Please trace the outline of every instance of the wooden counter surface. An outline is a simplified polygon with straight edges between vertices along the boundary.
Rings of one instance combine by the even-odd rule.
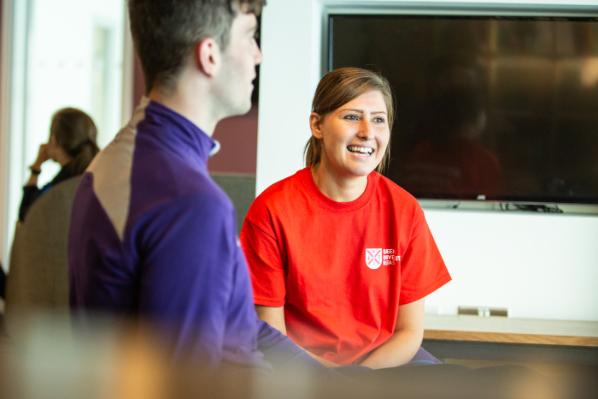
[[[598,347],[598,322],[590,321],[547,320],[535,319],[520,319],[504,317],[452,316],[446,316],[426,315],[424,323],[425,328],[424,339],[435,340],[446,340],[503,343],[576,346]]]

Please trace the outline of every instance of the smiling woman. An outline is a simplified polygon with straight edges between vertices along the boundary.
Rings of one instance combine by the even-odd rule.
[[[370,90],[360,95],[334,111],[322,116],[315,112],[311,113],[310,120],[313,138],[309,143],[320,143],[321,153],[319,162],[313,164],[313,172],[316,183],[322,192],[330,198],[343,202],[354,200],[363,193],[367,180],[367,175],[376,169],[388,152],[390,135],[389,125],[387,119],[387,107],[381,92],[377,90]],[[343,196],[343,187],[351,186],[355,188],[347,192],[348,196]]]
[[[371,111],[385,118],[388,131],[392,127],[394,120],[394,102],[392,92],[387,80],[381,76],[365,69],[357,68],[339,68],[335,73],[326,75],[319,84],[313,100],[310,122],[313,131],[313,123],[319,121],[321,117],[325,116],[336,110],[340,111],[342,106],[345,112],[351,111],[352,103],[359,97],[367,92],[372,92],[367,99],[367,105],[375,107]],[[320,161],[321,147],[321,138],[313,135],[306,145],[306,160],[307,166],[315,165]],[[388,146],[384,155],[376,170],[383,170],[390,156],[390,149]],[[363,115],[363,110],[358,109],[353,112],[343,116],[346,120],[356,119],[357,114]],[[379,101],[381,97],[383,103]]]
[[[364,192],[367,181],[367,175],[375,169],[379,171],[383,170],[390,156],[390,132],[394,117],[394,109],[392,92],[388,83],[382,76],[368,70],[357,68],[342,68],[325,76],[319,84],[314,97],[310,119],[311,137],[306,146],[306,166],[311,167],[314,179],[320,190],[330,198],[342,202],[354,200]]]
[[[332,366],[355,364],[373,368],[388,368],[411,362],[433,362],[438,361],[420,348],[423,334],[423,298],[450,280],[450,276],[438,251],[417,201],[408,193],[376,171],[381,169],[388,158],[390,129],[394,119],[392,93],[386,80],[376,73],[358,68],[341,68],[324,75],[316,90],[310,117],[311,137],[306,147],[306,168],[266,189],[251,206],[241,232],[241,240],[251,270],[255,303],[260,317],[290,337],[325,365]]]

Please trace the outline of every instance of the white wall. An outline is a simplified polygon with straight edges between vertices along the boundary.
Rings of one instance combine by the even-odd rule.
[[[598,320],[598,216],[510,213],[491,211],[471,211],[448,209],[426,209],[427,219],[454,280],[428,298],[426,308],[429,313],[453,314],[459,305],[508,307],[510,316],[523,317],[580,320]],[[309,136],[308,118],[312,96],[321,74],[322,12],[324,7],[367,6],[367,10],[408,6],[425,7],[430,1],[362,0],[269,0],[262,19],[262,49],[265,57],[261,67],[256,184],[258,193],[269,185],[301,169],[303,147]],[[598,15],[598,4],[595,0],[545,1],[527,0],[527,5],[539,8],[562,4],[585,7],[594,14]],[[436,0],[435,4],[460,5],[476,5],[476,1],[462,1]],[[522,7],[522,3],[516,0],[495,0],[493,4]]]
[[[302,150],[309,136],[308,121],[312,96],[320,77],[321,65],[320,49],[321,37],[321,7],[316,0],[293,1],[289,0],[274,0],[267,3],[262,16],[261,39],[264,60],[260,68],[260,100],[259,105],[256,180],[257,193],[261,191],[270,184],[287,176],[300,167],[302,163]]]

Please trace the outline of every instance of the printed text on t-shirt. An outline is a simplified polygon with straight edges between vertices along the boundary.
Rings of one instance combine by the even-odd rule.
[[[400,262],[401,257],[397,253],[396,249],[380,248],[366,248],[365,253],[365,262],[367,267],[374,270],[379,268],[381,265],[388,266],[394,265],[396,262]]]

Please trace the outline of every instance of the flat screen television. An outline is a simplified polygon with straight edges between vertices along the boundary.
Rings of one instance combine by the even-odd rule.
[[[396,119],[391,138],[391,161],[386,175],[420,199],[471,200],[492,200],[501,202],[564,203],[598,204],[598,19],[593,16],[564,17],[560,16],[425,15],[332,14],[328,16],[328,70],[343,66],[358,66],[378,71],[389,79],[396,98]]]

